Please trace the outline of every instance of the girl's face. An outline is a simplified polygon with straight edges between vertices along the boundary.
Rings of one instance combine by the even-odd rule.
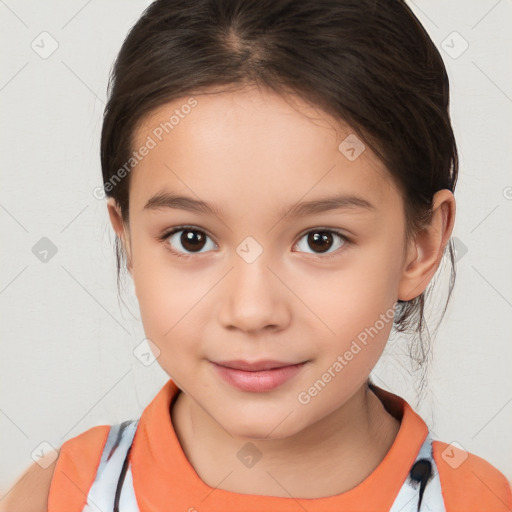
[[[141,160],[131,172],[129,219],[125,242],[146,336],[159,348],[158,362],[189,398],[232,435],[255,438],[285,438],[304,429],[335,411],[360,389],[382,353],[392,326],[394,305],[399,297],[406,262],[405,223],[402,198],[382,163],[350,131],[297,98],[285,99],[271,92],[254,89],[188,97],[158,108],[137,128],[133,149]],[[231,360],[253,362],[276,360],[288,365],[306,362],[286,381],[268,390],[241,389],[223,379],[214,363]]]

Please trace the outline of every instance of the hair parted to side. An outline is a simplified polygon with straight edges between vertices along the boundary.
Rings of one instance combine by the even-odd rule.
[[[407,221],[407,240],[412,237],[430,217],[434,193],[442,189],[454,191],[458,173],[458,154],[449,114],[449,80],[440,54],[424,28],[403,0],[156,0],[145,11],[128,33],[111,71],[101,137],[101,163],[104,184],[112,184],[119,170],[129,161],[133,151],[133,136],[143,118],[160,106],[177,98],[208,92],[210,88],[233,90],[249,85],[268,88],[284,96],[295,95],[349,125],[354,132],[383,162],[402,193]],[[412,333],[419,343],[411,343],[411,356],[421,366],[428,358],[430,339],[424,316],[425,301],[435,278],[424,293],[409,301],[399,301],[394,326],[397,331]],[[123,221],[129,226],[129,196],[130,172],[105,189],[106,196],[114,198],[121,210]],[[455,281],[454,247],[451,240],[446,246],[451,266],[448,296],[441,317],[445,312]],[[116,235],[117,278],[126,260],[122,245]]]

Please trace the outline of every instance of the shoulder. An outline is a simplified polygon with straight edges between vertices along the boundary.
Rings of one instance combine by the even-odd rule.
[[[111,425],[101,425],[93,427],[82,433],[68,440],[62,445],[49,492],[48,501],[48,510],[55,512],[67,511],[69,512],[82,510],[87,501],[87,494],[95,479],[97,469],[100,463],[102,453],[110,431]]]
[[[87,490],[93,482],[102,451],[110,429],[108,425],[94,426],[86,431],[64,442],[58,451],[58,457],[52,461],[55,455],[48,454],[30,466],[14,484],[6,496],[0,503],[0,512],[41,512],[66,510],[81,510],[79,503],[85,504],[86,495],[80,489]]]
[[[39,463],[33,463],[18,479],[4,498],[0,503],[0,512],[9,512],[13,511],[22,512],[46,512],[49,492],[56,465],[58,459],[50,463],[48,454],[46,457],[41,458]]]
[[[442,492],[447,512],[456,512],[460,511],[469,512],[486,510],[486,512],[509,512],[512,508],[512,492],[511,485],[503,473],[484,459],[472,453],[466,451],[456,443],[447,443],[435,439],[432,443],[433,456],[439,473]]]

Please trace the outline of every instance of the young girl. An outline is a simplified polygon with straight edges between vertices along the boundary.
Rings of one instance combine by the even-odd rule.
[[[112,72],[101,140],[101,162],[110,218],[117,237],[118,271],[125,258],[138,297],[144,329],[155,359],[171,378],[139,417],[116,425],[94,427],[62,444],[57,462],[44,475],[49,512],[110,511],[414,511],[511,511],[512,493],[504,475],[482,458],[432,437],[426,424],[404,399],[375,385],[368,377],[384,350],[392,329],[424,335],[425,292],[446,252],[455,264],[450,238],[454,222],[458,159],[450,121],[448,77],[437,49],[409,8],[400,0],[158,0],[148,7],[126,38]]]

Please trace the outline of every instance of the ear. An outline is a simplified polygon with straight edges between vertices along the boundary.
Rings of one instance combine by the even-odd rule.
[[[420,295],[427,287],[434,275],[441,261],[445,247],[449,240],[453,229],[455,214],[455,199],[451,191],[444,189],[437,192],[434,196],[432,208],[432,216],[430,222],[421,229],[410,243],[402,277],[399,284],[398,295],[399,300],[408,301]]]
[[[127,257],[127,267],[130,272],[132,272],[131,245],[129,234],[129,230],[124,223],[122,217],[121,210],[114,198],[108,198],[107,203],[108,212],[112,226],[117,235],[122,242],[123,248]]]

